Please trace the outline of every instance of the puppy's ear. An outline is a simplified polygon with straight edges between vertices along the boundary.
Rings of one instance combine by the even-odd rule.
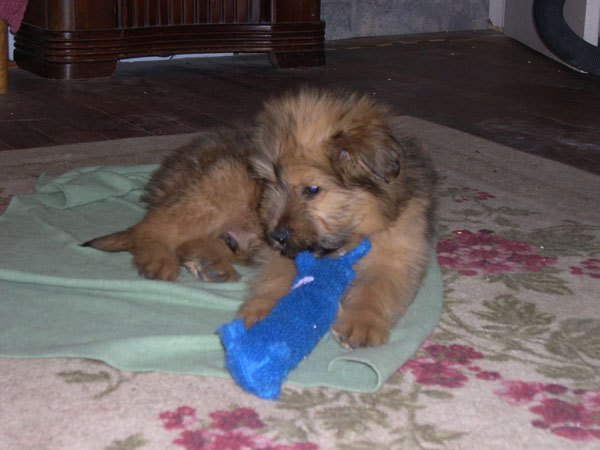
[[[402,146],[386,127],[375,127],[367,125],[360,127],[356,127],[349,130],[341,130],[330,139],[330,159],[334,167],[343,180],[349,180],[366,177],[374,181],[383,181],[387,183],[391,182],[399,175],[403,159],[404,152]]]

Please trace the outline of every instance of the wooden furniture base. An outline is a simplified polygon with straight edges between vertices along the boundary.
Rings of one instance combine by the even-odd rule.
[[[284,0],[30,0],[21,27],[15,37],[14,59],[20,67],[48,78],[73,79],[111,77],[119,59],[147,56],[162,56],[175,54],[237,52],[242,53],[266,52],[275,67],[306,67],[324,64],[324,22],[320,21],[320,0],[304,0],[291,2]]]

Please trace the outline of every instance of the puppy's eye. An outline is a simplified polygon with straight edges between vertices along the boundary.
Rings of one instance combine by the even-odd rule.
[[[239,244],[238,244],[237,240],[228,233],[224,233],[221,237],[222,238],[233,253],[236,253],[239,248]]]
[[[307,198],[311,198],[316,196],[321,191],[320,187],[316,186],[305,186],[302,191],[302,195]]]

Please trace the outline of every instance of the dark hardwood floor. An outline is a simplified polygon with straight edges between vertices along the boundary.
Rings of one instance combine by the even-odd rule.
[[[272,69],[266,55],[245,55],[150,62],[120,63],[113,78],[81,81],[48,80],[16,68],[9,70],[9,92],[0,97],[0,150],[17,149],[129,137],[192,132],[220,124],[229,124],[251,118],[265,98],[301,84],[356,89],[392,104],[399,114],[407,114],[445,125],[531,153],[547,157],[600,175],[600,78],[572,71],[499,33],[481,32],[432,34],[355,39],[328,43],[326,66],[308,69]]]

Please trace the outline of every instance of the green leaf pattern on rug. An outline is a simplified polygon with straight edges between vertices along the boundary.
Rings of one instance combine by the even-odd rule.
[[[139,434],[134,434],[122,440],[116,440],[111,444],[103,450],[133,450],[145,446],[148,442],[144,439],[142,435],[138,433]]]
[[[550,352],[570,360],[580,360],[584,362],[585,358],[600,360],[600,319],[569,319],[561,322],[559,330],[551,334],[546,345],[547,350]]]
[[[87,360],[81,360],[88,367],[94,368],[91,370],[82,370],[62,371],[57,374],[63,381],[69,384],[76,384],[103,385],[104,389],[98,393],[94,395],[93,399],[99,399],[106,396],[119,389],[122,384],[133,381],[140,373],[128,373],[113,368],[101,361]],[[100,369],[96,368],[103,367]]]

